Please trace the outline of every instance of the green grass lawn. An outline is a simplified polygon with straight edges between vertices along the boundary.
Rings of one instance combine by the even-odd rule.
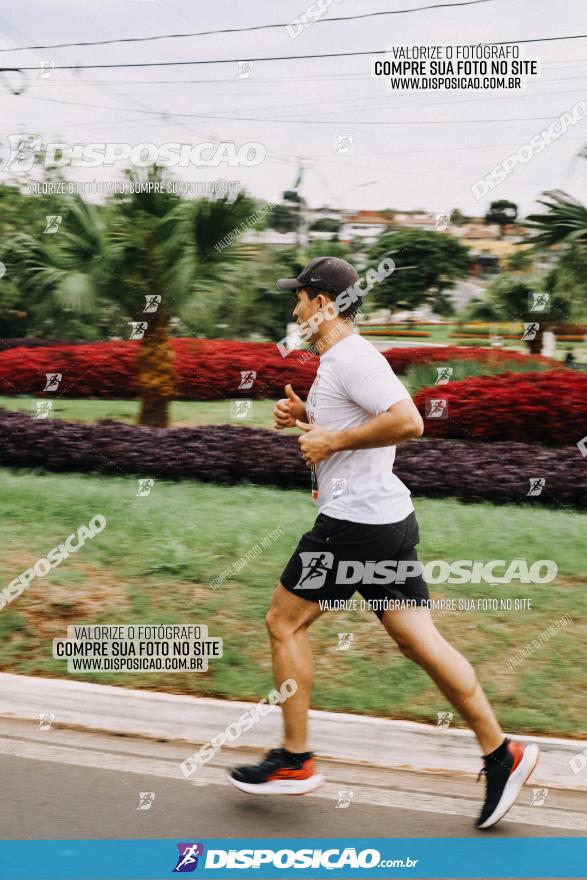
[[[272,415],[275,401],[270,399],[254,400],[246,419],[236,419],[233,414],[230,400],[200,401],[173,401],[170,406],[171,423],[173,427],[207,424],[231,424],[252,427],[273,427]],[[96,398],[62,398],[53,400],[52,418],[92,423],[104,419],[113,419],[128,423],[136,423],[140,406],[139,400],[108,400]],[[31,414],[34,398],[0,396],[0,407]]]
[[[5,550],[0,565],[2,584],[9,582],[98,512],[108,519],[104,531],[0,611],[0,668],[7,672],[68,678],[66,663],[51,659],[52,638],[64,636],[68,625],[82,623],[207,623],[211,635],[224,638],[224,658],[211,662],[208,673],[154,673],[78,675],[83,680],[180,693],[258,700],[271,686],[270,654],[263,619],[275,584],[301,533],[310,527],[316,513],[308,493],[252,486],[222,487],[204,483],[156,481],[149,497],[136,497],[137,481],[133,478],[41,474],[0,471],[0,539]],[[587,734],[587,699],[581,650],[587,635],[586,565],[583,550],[585,520],[572,512],[425,499],[415,501],[422,534],[421,559],[554,559],[560,568],[556,581],[547,585],[479,586],[431,585],[432,597],[531,597],[531,612],[433,613],[441,632],[473,662],[506,730],[583,737]],[[404,657],[369,612],[328,613],[311,628],[317,668],[312,705],[320,709],[356,712],[436,723],[436,713],[451,708],[422,671]],[[575,619],[518,667],[510,671],[507,660],[566,612]],[[278,527],[284,535],[215,591],[208,583]],[[338,632],[353,632],[352,649],[337,652]]]

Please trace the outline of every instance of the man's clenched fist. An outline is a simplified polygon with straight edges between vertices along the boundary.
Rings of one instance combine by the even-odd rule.
[[[305,419],[306,415],[304,402],[294,392],[291,385],[289,384],[285,386],[286,398],[279,400],[274,408],[275,426],[278,429],[291,428],[296,427],[296,421]]]

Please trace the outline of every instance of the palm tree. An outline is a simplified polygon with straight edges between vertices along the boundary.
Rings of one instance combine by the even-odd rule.
[[[169,421],[169,402],[175,395],[173,352],[169,343],[170,319],[195,297],[211,295],[222,276],[245,256],[237,243],[238,229],[252,214],[253,202],[242,193],[233,200],[185,200],[166,190],[164,176],[156,167],[145,176],[129,173],[130,191],[119,196],[106,206],[96,206],[74,198],[57,234],[45,246],[23,234],[16,236],[21,276],[38,291],[52,294],[60,304],[80,313],[92,314],[100,300],[107,298],[121,305],[132,323],[135,338],[142,338],[137,361],[137,383],[141,399],[139,424],[167,428]],[[159,184],[159,189],[148,191],[144,183]],[[235,242],[223,240],[234,235]]]
[[[561,190],[552,190],[543,194],[548,197],[537,201],[549,210],[547,214],[533,214],[529,215],[526,222],[528,226],[537,230],[539,234],[532,239],[532,245],[536,248],[544,248],[563,243],[587,245],[587,207],[580,202]]]

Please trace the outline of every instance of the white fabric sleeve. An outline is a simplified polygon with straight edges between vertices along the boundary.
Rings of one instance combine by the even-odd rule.
[[[374,415],[378,415],[388,410],[391,406],[400,401],[411,398],[410,394],[395,374],[385,358],[382,356],[378,358],[368,357],[354,359],[352,363],[346,364],[341,377],[343,387],[348,397],[368,412]]]

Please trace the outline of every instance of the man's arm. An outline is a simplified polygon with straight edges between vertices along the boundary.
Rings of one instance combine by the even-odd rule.
[[[393,405],[385,412],[380,414],[364,424],[355,428],[344,429],[338,432],[334,432],[335,451],[375,448],[394,445],[422,436],[424,429],[424,425],[421,415],[411,399],[404,399]]]
[[[374,417],[363,425],[339,431],[327,431],[316,425],[310,425],[298,420],[295,424],[305,432],[299,439],[299,444],[306,463],[311,466],[323,460],[338,451],[376,448],[394,445],[419,437],[423,434],[424,424],[419,412],[411,399],[404,399],[391,406],[388,410]]]

